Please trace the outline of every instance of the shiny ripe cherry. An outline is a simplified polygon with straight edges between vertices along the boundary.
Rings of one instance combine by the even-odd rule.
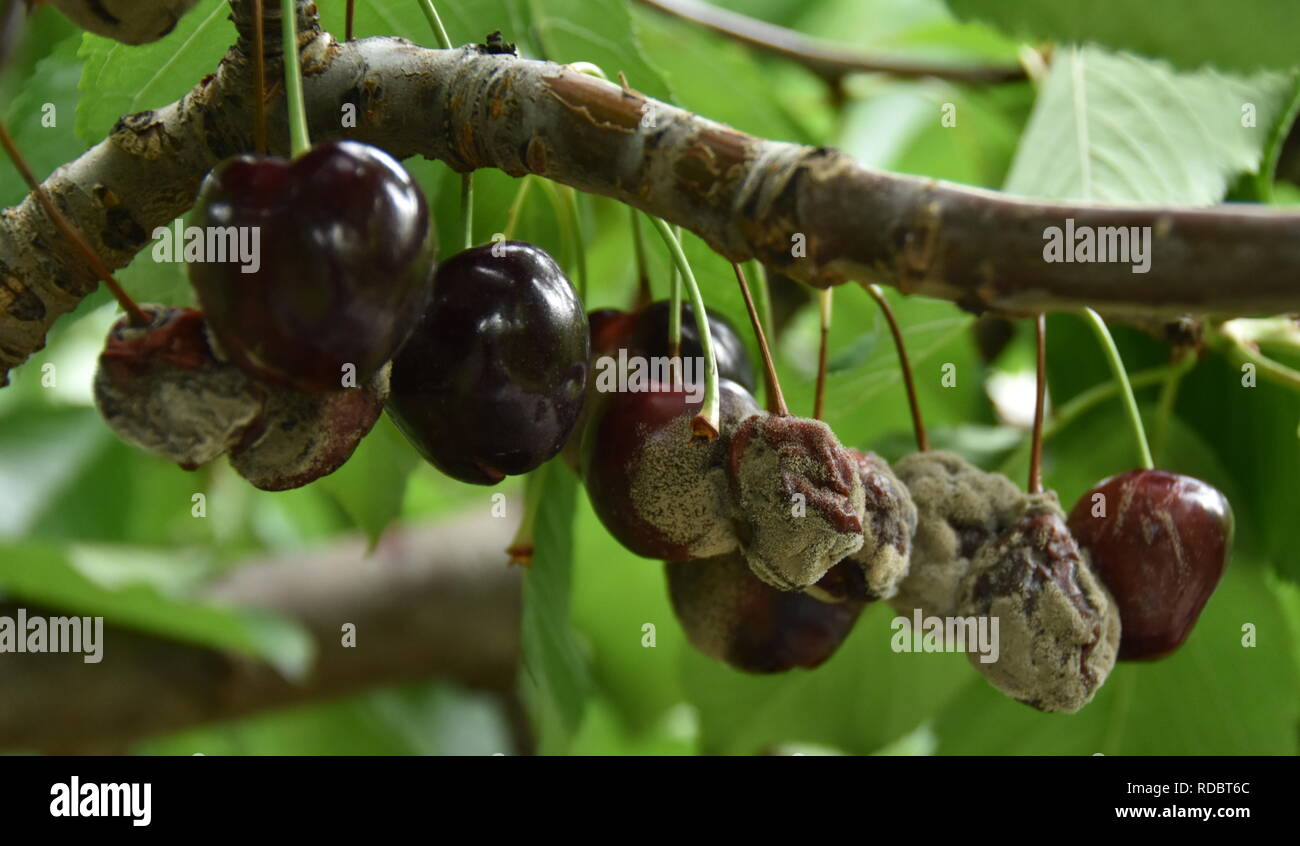
[[[733,325],[720,315],[706,309],[708,316],[712,343],[720,377],[736,382],[750,392],[756,391],[755,373],[746,348]],[[661,300],[648,305],[635,314],[635,322],[629,334],[627,346],[649,356],[665,356],[669,354],[668,333],[671,305],[668,300]],[[680,353],[685,357],[703,357],[703,352],[692,307],[689,303],[682,303]]]
[[[1143,660],[1161,658],[1177,649],[1185,640],[1223,574],[1231,548],[1233,513],[1227,498],[1214,487],[1195,478],[1158,470],[1137,469],[1106,479],[1082,496],[1071,511],[1067,524],[1081,547],[1090,553],[1095,572],[1112,593],[1119,608],[1122,625],[1120,659]]]
[[[467,249],[443,263],[436,273],[432,298],[419,324],[394,362],[387,412],[424,458],[446,474],[464,482],[493,485],[508,475],[525,474],[560,452],[582,409],[589,366],[589,331],[586,316],[568,279],[547,252],[528,243],[508,241]]]
[[[705,654],[743,672],[759,674],[781,673],[798,667],[810,669],[821,665],[837,650],[852,629],[866,603],[855,599],[827,603],[799,591],[785,592],[772,587],[755,576],[739,552],[703,560],[665,564],[672,608],[692,645]],[[848,580],[859,578],[855,567],[841,565],[830,572],[843,571]]]
[[[436,251],[424,194],[401,165],[378,148],[351,141],[321,143],[293,162],[266,156],[237,156],[215,167],[200,190],[193,221],[211,240],[217,228],[245,227],[258,233],[256,271],[242,272],[254,263],[203,261],[186,266],[213,333],[234,362],[258,378],[306,391],[338,390],[348,376],[363,385],[391,358],[413,328],[427,300]]]

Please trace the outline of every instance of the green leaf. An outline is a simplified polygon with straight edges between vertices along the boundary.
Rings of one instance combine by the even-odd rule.
[[[1085,2],[1042,2],[1038,0],[946,0],[949,7],[960,19],[986,21],[1013,37],[1029,41],[1091,42],[1168,60],[1181,67],[1194,68],[1206,64],[1237,71],[1250,71],[1259,68],[1288,68],[1296,65],[1295,33],[1300,30],[1300,6],[1288,0],[1256,0],[1247,4],[1227,3],[1217,0],[1089,0]]]
[[[1293,83],[1288,75],[1276,73],[1237,78],[1210,71],[1176,73],[1163,63],[1088,47],[1058,50],[1004,186],[1011,193],[1062,200],[1205,205],[1220,202],[1237,174],[1257,172],[1275,126],[1288,105]],[[1255,120],[1251,126],[1242,126],[1250,109]]]
[[[289,678],[300,678],[308,670],[314,648],[309,635],[294,622],[264,611],[228,608],[167,595],[151,583],[128,577],[108,578],[114,568],[83,563],[96,557],[93,549],[83,548],[70,551],[55,545],[34,543],[0,544],[0,588],[21,600],[82,615],[106,617],[105,622],[211,648],[229,650],[264,659]],[[111,641],[103,648],[111,656]]]
[[[57,167],[78,157],[86,149],[72,132],[67,131],[75,119],[77,103],[77,83],[81,74],[81,63],[77,56],[80,36],[72,36],[58,42],[48,54],[36,62],[31,76],[24,84],[5,112],[5,121],[13,136],[16,146],[26,159],[37,179],[43,179]],[[6,174],[0,194],[0,207],[15,204],[26,196],[27,188],[23,182]],[[47,104],[53,107],[53,112],[46,112]]]
[[[77,111],[76,134],[86,144],[96,143],[106,136],[121,116],[161,107],[179,99],[208,74],[213,72],[228,49],[236,40],[236,30],[229,19],[230,9],[226,0],[204,0],[180,21],[172,33],[156,42],[140,46],[126,46],[114,40],[86,33],[79,54],[85,61],[80,87],[82,95]]]
[[[631,87],[657,99],[672,102],[672,93],[657,69],[650,64],[641,50],[626,0],[525,0],[540,39],[541,58],[563,63],[586,61],[599,65],[612,81],[617,82],[619,73],[624,73]]]
[[[529,480],[530,507],[536,507],[533,562],[524,579],[523,648],[522,684],[525,699],[529,706],[542,754],[559,754],[567,751],[582,722],[590,687],[587,665],[574,632],[571,616],[572,569],[574,546],[574,513],[577,483],[572,473],[555,460],[533,472]]]
[[[879,602],[864,612],[850,637],[830,660],[815,670],[795,670],[777,675],[761,676],[739,673],[688,648],[684,663],[684,681],[689,698],[700,710],[703,752],[717,754],[754,754],[783,743],[819,744],[859,754],[871,753],[907,736],[942,711],[951,698],[968,684],[973,674],[962,655],[897,653],[891,649],[893,611]]]
[[[7,504],[0,511],[0,538],[15,538],[24,536],[87,464],[104,449],[109,436],[99,417],[94,411],[83,409],[48,410],[29,409],[22,413],[0,420],[0,499]]]
[[[420,460],[419,456],[385,415],[358,447],[354,454],[340,469],[320,480],[315,486],[338,502],[356,526],[364,531],[372,548],[389,524],[401,514],[409,476]]]

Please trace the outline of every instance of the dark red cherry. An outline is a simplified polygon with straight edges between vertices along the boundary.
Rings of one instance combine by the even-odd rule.
[[[619,348],[629,346],[629,336],[636,324],[636,314],[610,308],[591,310],[588,315],[591,343],[591,351],[593,355],[615,351]]]
[[[759,412],[754,399],[744,388],[727,380],[720,380],[721,436],[711,442],[692,438],[691,421],[702,405],[703,386],[669,386],[650,381],[648,391],[598,394],[582,442],[582,474],[593,508],[608,531],[629,550],[644,557],[673,561],[711,557],[735,550],[738,542],[731,526],[724,468],[728,434],[740,420]]]
[[[798,667],[813,669],[827,660],[847,637],[866,603],[855,599],[826,603],[802,592],[777,590],[756,577],[740,554],[733,553],[709,559],[665,564],[671,605],[691,644],[705,654],[740,671],[752,673],[779,673]],[[847,580],[859,579],[857,567],[838,565],[828,576],[843,575]]]
[[[337,390],[346,383],[364,384],[398,351],[426,305],[436,252],[424,195],[401,165],[378,148],[351,141],[321,143],[293,162],[266,156],[239,156],[219,164],[202,184],[192,223],[202,228],[209,247],[203,261],[186,266],[213,333],[234,362],[258,378],[307,391]],[[222,262],[212,249],[223,232],[256,234],[255,263]]]
[[[736,382],[750,392],[756,390],[755,374],[745,346],[732,324],[720,315],[708,310],[711,339],[720,377]],[[670,310],[670,301],[662,300],[650,304],[635,315],[635,323],[630,332],[627,346],[649,356],[668,356],[668,333]],[[681,355],[688,357],[702,357],[703,353],[692,307],[689,303],[683,303],[681,315]]]
[[[1158,470],[1137,469],[1106,479],[1081,497],[1069,515],[1068,526],[1082,548],[1090,553],[1094,570],[1116,599],[1122,623],[1120,658],[1126,660],[1156,659],[1174,651],[1184,642],[1223,574],[1229,556],[1233,531],[1233,514],[1227,498],[1214,487],[1195,478]]]
[[[476,484],[497,484],[504,476],[527,473],[558,453],[574,427],[583,404],[589,364],[589,341],[586,315],[566,275],[544,250],[523,242],[501,242],[465,250],[442,264],[436,274],[432,299],[420,323],[394,362],[387,412],[424,458],[453,478]]]

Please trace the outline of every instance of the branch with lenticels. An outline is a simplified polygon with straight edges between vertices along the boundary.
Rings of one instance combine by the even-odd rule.
[[[1035,201],[867,168],[840,152],[761,139],[554,63],[524,59],[474,44],[453,50],[425,50],[398,38],[373,38],[340,44],[306,16],[300,43],[311,135],[317,140],[346,136],[381,146],[397,157],[425,156],[442,160],[458,171],[492,167],[520,177],[531,172],[591,193],[614,198],[695,232],[731,262],[757,258],[771,268],[820,287],[865,280],[955,302],[970,310],[1020,315],[1090,306],[1116,320],[1149,323],[1185,314],[1252,315],[1300,311],[1300,213],[1234,205],[1200,209],[1106,206]],[[179,101],[161,109],[124,117],[108,138],[45,180],[54,200],[111,267],[123,267],[147,244],[154,227],[168,224],[191,205],[203,174],[225,156],[251,149],[253,116],[246,14],[234,5],[241,38],[218,69]],[[0,380],[42,346],[47,330],[98,284],[32,197],[4,212],[0,233]],[[1149,234],[1147,273],[1134,272],[1133,263],[1045,262],[1046,232],[1069,225],[1077,232],[1111,226]],[[282,99],[273,95],[269,126],[273,152],[284,153],[288,136]],[[339,115],[346,104],[356,106],[357,128],[342,130]],[[267,43],[278,43],[278,16],[267,13]]]

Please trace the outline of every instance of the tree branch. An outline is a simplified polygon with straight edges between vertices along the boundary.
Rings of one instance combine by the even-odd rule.
[[[517,177],[532,172],[588,192],[615,198],[692,230],[731,262],[756,257],[775,270],[819,286],[871,280],[979,310],[1017,314],[1093,307],[1112,319],[1144,321],[1193,313],[1250,315],[1300,311],[1300,213],[1236,206],[1184,209],[1037,202],[926,179],[871,170],[839,152],[760,139],[556,64],[494,54],[473,45],[450,51],[422,49],[395,37],[343,43],[308,27],[300,41],[312,138],[346,136],[381,146],[400,159],[416,155],[440,159],[459,171],[493,166]],[[152,228],[169,223],[191,205],[201,177],[221,158],[252,148],[249,70],[242,39],[215,73],[176,104],[121,119],[110,137],[49,177],[45,187],[111,266],[122,267],[148,243]],[[41,347],[49,326],[94,288],[95,282],[30,197],[4,214],[0,237],[0,378]],[[1069,218],[1078,226],[1150,226],[1153,233],[1148,274],[1133,274],[1128,264],[1044,263],[1044,232]],[[287,132],[282,101],[268,115],[272,151],[284,152]],[[356,105],[358,128],[340,129],[343,105]],[[268,40],[275,44],[279,28],[268,18]]]
[[[643,5],[705,27],[715,32],[764,52],[794,61],[832,84],[851,73],[879,73],[902,78],[928,77],[972,84],[986,84],[1025,80],[1025,71],[1017,65],[996,66],[941,64],[910,59],[863,54],[843,46],[696,0],[637,0]]]
[[[484,514],[432,526],[390,531],[370,558],[361,540],[241,566],[211,588],[209,598],[240,607],[268,609],[300,622],[311,634],[318,653],[309,678],[300,683],[289,682],[261,661],[105,625],[102,663],[88,665],[78,653],[0,653],[0,749],[64,752],[125,748],[131,741],[272,709],[410,681],[439,678],[506,695],[514,689],[520,646],[520,569],[506,566],[505,550],[515,523]],[[341,646],[342,625],[355,624],[356,646]],[[0,615],[14,617],[16,604],[0,605]]]

